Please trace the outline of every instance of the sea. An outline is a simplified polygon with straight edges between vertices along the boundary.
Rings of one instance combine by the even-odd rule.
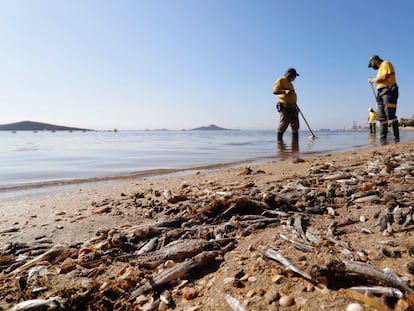
[[[290,132],[286,132],[282,143],[277,142],[275,130],[192,131],[156,130],[134,131],[18,131],[14,132],[0,131],[0,200],[29,190],[33,193],[49,187],[97,182],[108,182],[124,178],[153,176],[169,174],[180,174],[205,169],[212,169],[225,166],[283,160],[291,158],[302,158],[382,145],[381,141],[374,135],[369,134],[367,130],[321,130],[313,131],[313,135],[307,131],[301,131],[298,145],[292,141]],[[414,131],[402,129],[400,142],[414,140]],[[391,135],[385,143],[395,144]]]

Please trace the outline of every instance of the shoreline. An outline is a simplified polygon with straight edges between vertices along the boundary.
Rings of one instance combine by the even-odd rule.
[[[65,165],[58,163],[49,174],[44,174],[40,165],[34,170],[26,170],[23,165],[15,174],[5,172],[1,174],[0,200],[5,198],[5,192],[8,198],[12,197],[11,191],[17,192],[21,190],[33,192],[36,188],[41,189],[51,187],[69,188],[73,185],[80,184],[104,183],[156,176],[166,176],[172,174],[186,174],[191,171],[211,169],[241,165],[245,163],[261,163],[274,160],[282,160],[297,157],[309,157],[332,153],[344,152],[361,148],[368,148],[382,144],[374,137],[357,134],[356,139],[353,135],[346,135],[344,138],[328,135],[322,133],[316,140],[302,138],[299,145],[294,150],[289,139],[284,140],[282,144],[277,144],[272,139],[272,145],[270,149],[268,138],[259,144],[264,147],[265,152],[252,152],[248,149],[245,151],[237,146],[237,155],[229,156],[229,149],[223,153],[228,156],[215,158],[214,154],[209,158],[204,158],[200,161],[186,161],[184,156],[181,162],[169,162],[168,157],[163,161],[153,163],[149,162],[142,163],[138,161],[129,163],[122,169],[118,169],[116,161],[106,170],[105,161],[101,163],[99,158],[90,160],[92,164],[88,167],[79,167],[74,164],[74,173],[68,173],[67,167],[71,167],[70,162]],[[410,131],[406,131],[406,134],[402,134],[401,142],[414,139],[414,135],[407,135]],[[118,165],[123,166],[122,158],[118,158]],[[10,166],[20,168],[18,161]],[[47,161],[47,157],[42,160]],[[99,169],[101,166],[105,170]],[[346,139],[345,143],[342,139]]]
[[[357,145],[348,150],[336,149],[302,152],[285,151],[273,156],[265,156],[245,159],[228,162],[178,168],[161,168],[138,171],[121,174],[98,177],[92,177],[68,179],[60,179],[38,182],[0,186],[0,200],[12,201],[32,197],[48,195],[50,193],[56,193],[62,191],[69,191],[79,187],[89,188],[109,184],[113,184],[143,179],[151,178],[155,179],[160,178],[165,178],[183,175],[195,174],[201,171],[215,171],[223,169],[248,165],[258,165],[276,161],[280,162],[297,158],[304,158],[304,159],[331,154],[350,152],[356,150],[374,148],[378,145]]]

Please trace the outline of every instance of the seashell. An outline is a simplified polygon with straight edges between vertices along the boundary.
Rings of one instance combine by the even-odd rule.
[[[348,305],[346,311],[364,311],[364,310],[363,306],[358,303],[352,303]]]
[[[284,295],[285,296],[281,296],[279,300],[279,305],[283,307],[287,307],[291,306],[295,304],[295,302],[294,298],[290,296]]]
[[[279,283],[281,283],[283,279],[283,275],[276,273],[272,273],[272,275],[270,277],[273,283],[281,284]]]
[[[196,298],[198,295],[198,291],[193,287],[189,287],[187,286],[182,289],[182,293],[183,297],[187,300],[190,300]]]
[[[174,266],[175,264],[176,263],[172,260],[167,260],[166,262],[165,260],[164,267],[166,268],[170,268]]]
[[[224,277],[223,284],[230,284],[234,282],[235,278],[233,277],[226,277],[225,279]]]
[[[327,207],[326,209],[328,213],[328,215],[332,217],[332,218],[336,216],[336,212],[335,211],[332,207]]]
[[[173,196],[172,192],[170,191],[172,190],[165,190],[163,193],[163,197],[167,200],[171,199]]]

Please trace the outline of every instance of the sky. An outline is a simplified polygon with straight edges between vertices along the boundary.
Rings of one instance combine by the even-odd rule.
[[[100,130],[187,129],[213,124],[231,129],[276,129],[279,121],[276,105],[277,97],[271,93],[273,84],[290,67],[294,67],[300,75],[294,82],[299,106],[312,129],[339,129],[355,125],[366,125],[369,107],[375,107],[376,102],[367,77],[376,76],[376,72],[368,67],[368,59],[373,53],[394,64],[400,91],[397,113],[398,117],[411,118],[414,114],[414,76],[412,72],[414,50],[413,27],[414,0],[350,0],[346,1],[324,0],[61,0],[0,0],[0,125],[27,120]],[[301,118],[301,129],[307,130],[306,123]]]

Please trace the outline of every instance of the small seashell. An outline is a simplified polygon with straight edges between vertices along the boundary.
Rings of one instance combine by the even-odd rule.
[[[164,267],[166,268],[170,268],[174,266],[175,264],[176,263],[172,260],[167,260],[166,262],[165,260]]]
[[[289,296],[284,296],[280,297],[279,301],[279,305],[283,307],[288,307],[294,305],[295,302],[293,297]]]
[[[233,277],[226,277],[225,279],[224,277],[223,283],[225,284],[229,284],[234,282],[235,278]]]
[[[352,303],[348,305],[346,311],[364,311],[364,308],[358,303]]]
[[[327,207],[327,211],[329,216],[334,217],[336,216],[336,214],[335,210],[331,207]]]
[[[193,287],[189,287],[187,286],[182,289],[182,293],[183,297],[187,300],[190,300],[196,298],[198,295],[198,291]]]
[[[360,219],[360,222],[366,222],[367,221],[367,217],[363,215],[361,215],[359,219]]]
[[[279,284],[282,282],[283,278],[283,276],[281,274],[273,273],[272,272],[271,277],[272,282]]]

